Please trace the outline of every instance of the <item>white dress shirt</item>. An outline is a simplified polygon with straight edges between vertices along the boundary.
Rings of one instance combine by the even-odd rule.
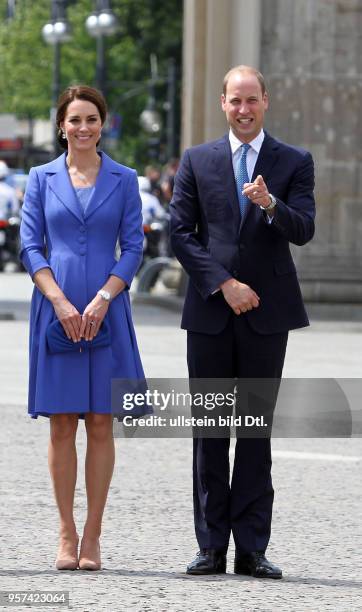
[[[248,174],[250,183],[253,174],[260,150],[264,140],[265,134],[262,128],[258,135],[249,143],[250,147],[247,153],[246,161]],[[229,138],[232,154],[232,160],[235,179],[236,181],[236,175],[238,163],[241,155],[241,148],[244,143],[239,140],[230,129],[229,134]],[[266,214],[268,224],[270,224],[273,219]],[[217,293],[221,289],[217,288],[213,293],[213,294]]]
[[[250,147],[247,152],[246,161],[247,169],[250,183],[251,181],[259,153],[265,137],[265,134],[262,128],[258,135],[249,143]],[[235,179],[236,180],[237,169],[241,154],[241,148],[244,143],[239,140],[230,129],[229,134],[229,138],[232,154],[232,160]],[[274,218],[266,215],[267,222],[271,224]]]
[[[258,135],[249,143],[250,147],[247,153],[246,160],[247,169],[249,178],[249,182],[251,182],[252,177],[258,157],[260,150],[264,140],[265,135],[262,128]],[[244,143],[239,140],[230,129],[229,134],[229,140],[232,152],[232,160],[235,178],[236,178],[237,168],[238,164],[241,154],[241,147]]]

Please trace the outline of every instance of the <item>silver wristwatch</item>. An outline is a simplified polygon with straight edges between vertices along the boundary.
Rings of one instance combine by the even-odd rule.
[[[111,296],[110,292],[109,292],[105,290],[99,290],[97,293],[97,295],[100,295],[105,301],[110,302],[111,300]]]
[[[270,203],[269,205],[265,207],[261,206],[260,207],[262,210],[267,212],[270,211],[276,207],[277,203],[276,199],[273,195],[269,193]]]

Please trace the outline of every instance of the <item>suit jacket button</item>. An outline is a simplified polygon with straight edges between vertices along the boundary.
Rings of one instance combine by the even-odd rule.
[[[79,231],[82,233],[84,233],[86,230],[85,226],[83,225],[79,227]]]
[[[239,251],[243,251],[245,249],[245,245],[243,244],[239,244]]]

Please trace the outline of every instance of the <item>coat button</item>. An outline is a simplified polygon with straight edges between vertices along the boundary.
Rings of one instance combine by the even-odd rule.
[[[81,256],[84,256],[86,253],[86,249],[84,248],[80,248],[79,252]]]
[[[84,233],[86,230],[85,226],[83,225],[79,227],[79,231],[82,233]]]
[[[83,244],[87,241],[86,240],[85,236],[80,236],[78,239],[79,243]]]
[[[245,250],[245,245],[243,244],[239,244],[239,251],[241,251]]]

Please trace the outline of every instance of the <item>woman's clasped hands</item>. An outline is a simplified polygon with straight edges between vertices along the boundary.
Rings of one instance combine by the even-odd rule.
[[[83,338],[90,342],[97,334],[109,307],[109,303],[97,294],[94,299],[87,305],[82,316],[66,297],[62,297],[52,303],[57,317],[60,321],[68,338],[74,342],[78,342]]]
[[[83,313],[82,318],[82,322],[80,330],[81,337],[83,337],[87,340],[92,340],[97,334],[109,307],[109,302],[105,300],[97,294],[94,299],[88,304]]]

